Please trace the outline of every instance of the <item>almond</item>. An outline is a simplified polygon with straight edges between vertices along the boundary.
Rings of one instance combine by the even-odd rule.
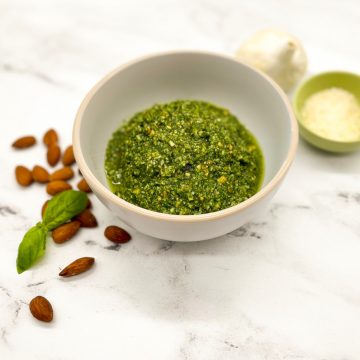
[[[74,276],[82,273],[90,269],[94,263],[95,259],[91,257],[83,257],[76,260],[63,269],[59,274],[59,276],[68,277]]]
[[[69,167],[65,167],[58,170],[57,170],[50,175],[50,181],[61,180],[67,180],[71,179],[74,175],[74,174],[73,170]]]
[[[72,221],[70,222],[62,225],[58,227],[52,231],[52,237],[55,243],[60,244],[61,244],[69,240],[77,233],[80,228],[80,222],[78,221]]]
[[[79,190],[87,193],[92,192],[92,191],[85,179],[82,179],[77,185],[77,186]]]
[[[45,211],[48,205],[49,200],[46,200],[43,205],[41,211],[41,215],[43,219],[45,212]]]
[[[84,211],[74,218],[80,222],[82,227],[92,228],[93,227],[97,227],[98,224],[96,219],[92,212],[90,210],[86,209]]]
[[[55,166],[58,162],[60,158],[61,154],[60,146],[51,144],[48,148],[47,153],[47,160],[50,166]]]
[[[126,243],[131,240],[131,236],[128,232],[121,228],[117,226],[109,226],[105,229],[104,233],[105,237],[109,240],[115,243]]]
[[[27,168],[25,166],[21,166],[21,165],[16,167],[15,172],[16,179],[17,181],[20,185],[25,187],[30,185],[33,181],[33,177],[31,171]]]
[[[62,163],[66,166],[71,166],[75,161],[75,159],[73,151],[73,147],[74,146],[70,145],[65,150],[63,154],[62,161]]]
[[[32,174],[33,178],[36,182],[43,183],[47,183],[49,180],[49,174],[47,170],[41,166],[37,165],[33,167]]]
[[[43,140],[44,144],[48,147],[51,145],[56,145],[58,142],[58,137],[57,132],[53,129],[49,129],[44,135]]]
[[[30,310],[32,315],[37,319],[41,321],[47,322],[51,322],[53,319],[53,309],[51,304],[46,298],[41,296],[38,296],[31,300],[31,301],[29,305]]]
[[[92,204],[89,198],[88,199],[88,200],[86,208],[88,209],[92,208]]]
[[[63,191],[72,189],[72,186],[66,182],[61,180],[57,180],[48,183],[46,189],[47,193],[51,195],[55,195]]]
[[[12,147],[16,148],[17,149],[22,149],[27,148],[33,146],[36,142],[36,138],[33,136],[24,136],[17,139],[17,140],[13,142]]]

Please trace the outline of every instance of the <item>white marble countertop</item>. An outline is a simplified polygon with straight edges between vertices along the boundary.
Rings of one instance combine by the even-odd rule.
[[[233,359],[256,360],[359,360],[360,354],[360,153],[338,156],[317,151],[301,141],[295,162],[283,186],[272,202],[268,212],[251,223],[224,237],[200,243],[172,243],[146,237],[130,229],[133,239],[127,246],[111,247],[102,234],[105,225],[119,223],[93,196],[94,210],[100,224],[96,230],[84,230],[70,243],[58,247],[49,240],[46,256],[36,267],[20,276],[16,274],[15,263],[17,247],[26,229],[39,220],[39,210],[46,197],[43,187],[36,185],[23,190],[14,182],[13,168],[20,163],[30,166],[36,163],[45,164],[42,145],[23,152],[12,151],[9,145],[18,135],[30,133],[40,137],[47,128],[54,127],[60,130],[62,147],[69,144],[74,115],[86,91],[102,76],[117,65],[142,54],[169,49],[205,49],[232,54],[244,38],[260,28],[277,26],[295,34],[302,40],[309,56],[311,73],[334,68],[359,71],[360,8],[357,0],[286,1],[186,0],[105,0],[101,1],[61,0],[3,0],[0,5],[0,227],[0,360],[32,360],[115,359],[198,360]],[[65,281],[57,277],[58,269],[80,256],[95,256],[96,267],[82,277]],[[52,303],[56,314],[53,323],[44,325],[31,317],[27,304],[35,295],[45,295]]]

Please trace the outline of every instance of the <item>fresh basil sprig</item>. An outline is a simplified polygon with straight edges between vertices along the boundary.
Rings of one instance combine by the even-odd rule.
[[[41,223],[39,223],[33,227],[28,230],[19,246],[18,250],[17,265],[17,271],[19,274],[31,267],[33,263],[45,253],[46,243],[47,231]]]
[[[47,233],[60,225],[61,225],[80,213],[86,208],[88,200],[86,193],[73,190],[67,190],[53,197],[49,202],[45,211],[43,221],[28,230],[19,246],[16,264],[17,264],[17,271],[19,274],[30,268],[38,259],[44,255],[46,248],[46,241]]]
[[[49,202],[46,208],[44,215],[43,221],[43,225],[50,231],[66,222],[76,215],[77,215],[85,209],[87,205],[88,199],[86,193],[78,191],[72,190],[67,190],[55,196]]]

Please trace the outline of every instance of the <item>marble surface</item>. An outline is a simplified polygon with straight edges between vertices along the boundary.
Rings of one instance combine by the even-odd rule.
[[[77,238],[62,246],[55,246],[50,239],[46,256],[36,267],[20,276],[16,274],[15,261],[18,244],[26,230],[39,219],[40,208],[46,197],[43,187],[36,185],[24,190],[15,183],[13,171],[16,164],[44,164],[44,149],[41,144],[28,151],[13,151],[9,145],[20,134],[33,133],[39,138],[47,127],[55,127],[60,130],[62,147],[69,144],[74,115],[86,91],[102,76],[117,65],[142,54],[169,49],[207,49],[231,55],[246,36],[263,27],[275,26],[286,29],[301,38],[309,56],[311,73],[331,69],[359,70],[360,51],[358,46],[360,9],[356,0],[299,1],[173,0],[132,1],[30,0],[1,0],[0,5],[0,219],[0,359],[59,360],[112,358],[123,359],[189,360],[241,359],[248,360],[354,360],[360,358],[360,153],[338,156],[317,151],[301,141],[295,162],[283,186],[264,215],[245,226],[221,238],[199,243],[172,243],[147,237],[130,229],[134,241],[120,247],[112,246],[101,234],[107,224],[121,224],[93,197],[94,211],[99,221],[98,229],[82,230]],[[60,268],[79,256],[95,256],[96,264],[93,270],[76,279],[64,280],[57,277]],[[28,303],[35,295],[45,295],[52,303],[56,315],[52,324],[43,324],[33,319],[28,310]]]

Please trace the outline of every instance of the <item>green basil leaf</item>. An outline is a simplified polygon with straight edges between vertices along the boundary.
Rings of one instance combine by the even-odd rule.
[[[17,271],[19,274],[25,271],[31,267],[40,257],[44,255],[46,247],[47,230],[43,227],[41,223],[39,223],[33,227],[28,230],[19,246],[18,251],[17,262]]]
[[[80,213],[86,208],[88,200],[86,193],[79,191],[72,190],[68,190],[58,194],[52,198],[49,202],[45,212],[43,220],[43,224],[48,230],[52,230],[60,225],[64,224],[64,223]]]

